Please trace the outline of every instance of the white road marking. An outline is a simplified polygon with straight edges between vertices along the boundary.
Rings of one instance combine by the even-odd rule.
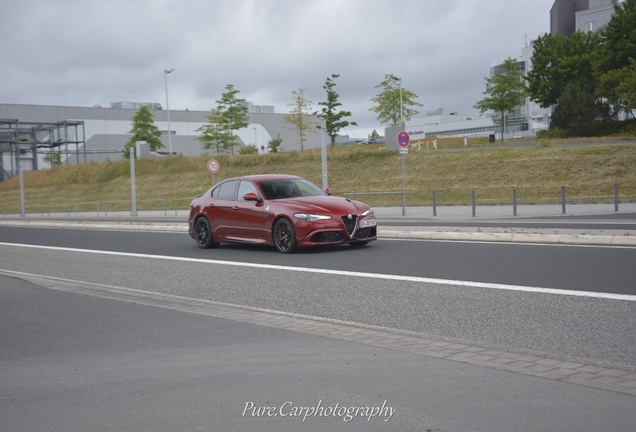
[[[636,301],[636,296],[630,295],[546,288],[503,284],[477,282],[431,278],[349,271],[300,267],[218,260],[143,254],[72,248],[0,242],[0,246],[18,247],[27,248],[106,255],[175,261],[222,265],[298,272],[345,276],[411,282],[448,285],[453,286],[481,288],[538,293],[558,295],[630,301]]]

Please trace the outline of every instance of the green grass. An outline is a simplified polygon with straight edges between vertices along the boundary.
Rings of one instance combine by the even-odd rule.
[[[450,150],[463,145],[463,139],[438,140],[440,150],[411,150],[406,160],[407,205],[429,205],[435,189],[438,204],[469,203],[474,189],[479,203],[510,202],[513,188],[517,190],[517,201],[529,203],[560,201],[561,186],[566,186],[568,201],[609,201],[613,199],[613,184],[620,183],[620,196],[623,201],[636,199],[636,144],[561,147],[541,144],[540,139],[531,147],[504,148],[472,141],[470,146],[485,146],[477,149]],[[102,210],[108,201],[130,200],[129,160],[121,160],[62,167],[26,173],[24,177],[24,195],[29,211],[38,211],[35,206],[54,203],[99,202]],[[336,195],[355,192],[383,192],[402,191],[402,157],[395,152],[382,151],[378,145],[354,146],[331,149],[328,155],[328,173],[329,185]],[[173,200],[198,196],[211,187],[212,177],[205,167],[210,156],[185,157],[180,156],[140,160],[136,166],[136,192],[138,200],[167,199],[169,209],[173,206]],[[250,174],[281,173],[300,175],[320,186],[322,182],[321,152],[306,151],[264,155],[215,156],[222,166],[215,178],[217,183],[226,178]],[[18,177],[0,183],[0,206],[14,205],[20,202]],[[399,205],[402,199],[397,194],[355,197],[374,205]],[[126,204],[109,203],[108,209],[129,208]],[[156,208],[164,205],[155,202],[139,205]],[[58,205],[52,209],[65,212],[66,207]],[[179,203],[179,207],[187,207],[187,199]]]

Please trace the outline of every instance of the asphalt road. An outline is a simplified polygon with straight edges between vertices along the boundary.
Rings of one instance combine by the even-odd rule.
[[[0,276],[0,430],[449,430],[626,430],[636,422],[633,406],[634,396],[298,333],[41,288],[17,279]],[[0,227],[0,269],[308,316],[422,336],[438,340],[636,372],[636,302],[619,295],[634,296],[636,251],[632,248],[527,245],[379,240],[360,250],[344,247],[317,249],[287,256],[265,247],[226,245],[214,250],[199,250],[187,234],[180,233]],[[300,405],[315,405],[320,399],[333,406],[379,406],[385,401],[398,412],[392,421],[358,419],[347,424],[340,418],[267,418],[241,415],[247,402],[278,408],[287,401]]]
[[[5,431],[213,431],[255,430],[264,431],[520,431],[631,431],[636,420],[633,396],[428,357],[249,324],[42,288],[16,278],[0,277],[0,430]],[[293,408],[383,407],[395,410],[371,417],[359,415],[347,422],[343,415],[293,415]],[[262,408],[272,409],[271,416],[263,413]]]
[[[281,255],[272,248],[224,244],[215,250],[200,250],[186,234],[55,229],[0,228],[0,239],[7,243],[21,243],[78,249],[74,250],[29,248],[0,245],[3,269],[156,292],[414,332],[439,339],[502,350],[599,365],[636,369],[636,302],[612,299],[611,294],[634,295],[636,250],[629,248],[482,244],[469,243],[380,240],[358,251],[347,246],[313,250],[291,255]],[[570,290],[576,293],[600,293],[597,297],[549,294],[533,288]],[[472,282],[528,287],[528,292],[475,286]],[[88,253],[81,250],[107,251],[116,254]]]
[[[349,271],[491,283],[496,283],[571,290],[636,295],[636,266],[636,249],[609,247],[577,247],[561,245],[536,245],[379,240],[355,252],[347,245],[312,249],[290,255],[279,254],[274,248],[248,245],[222,244],[219,249],[201,250],[187,234],[128,231],[84,230],[34,228],[0,227],[0,241],[63,247],[194,258]]]

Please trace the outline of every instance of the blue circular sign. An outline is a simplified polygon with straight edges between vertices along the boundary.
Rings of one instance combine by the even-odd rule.
[[[410,136],[407,132],[403,131],[402,131],[398,133],[397,138],[397,143],[402,147],[407,147],[410,143]]]

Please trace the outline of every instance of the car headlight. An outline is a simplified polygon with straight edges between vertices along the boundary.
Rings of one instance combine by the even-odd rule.
[[[363,213],[362,214],[363,217],[372,216],[374,216],[374,212],[372,208],[369,208],[368,210]]]
[[[331,219],[331,216],[302,213],[297,213],[293,215],[299,219],[309,222],[314,222],[322,220],[326,220]]]

